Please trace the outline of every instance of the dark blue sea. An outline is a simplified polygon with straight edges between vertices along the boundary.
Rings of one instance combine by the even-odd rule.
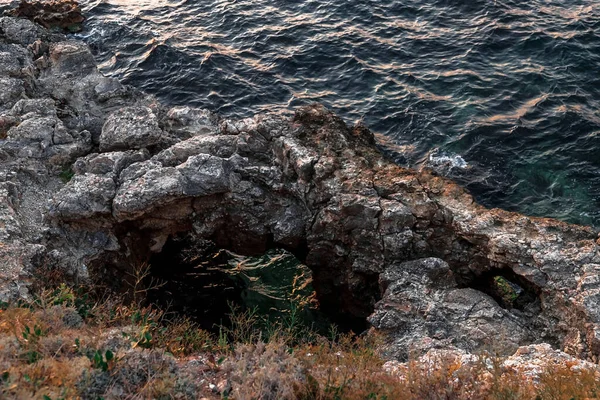
[[[600,0],[415,0],[393,1],[355,0],[338,1],[294,0],[85,0],[81,2],[89,21],[82,36],[91,46],[99,60],[102,71],[157,96],[166,103],[204,107],[231,117],[246,117],[265,110],[290,113],[301,104],[320,101],[352,123],[362,119],[393,150],[398,163],[413,167],[432,166],[461,182],[484,205],[522,212],[529,215],[554,217],[571,222],[600,227]]]

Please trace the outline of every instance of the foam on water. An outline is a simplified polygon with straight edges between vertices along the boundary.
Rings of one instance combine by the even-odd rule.
[[[440,153],[439,149],[434,149],[429,155],[429,165],[436,167],[455,168],[466,170],[469,166],[467,162],[459,155],[453,154]]]

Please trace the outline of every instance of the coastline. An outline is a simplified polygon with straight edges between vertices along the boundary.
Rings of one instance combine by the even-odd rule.
[[[0,220],[5,225],[2,233],[0,291],[3,302],[29,297],[27,286],[36,271],[49,266],[63,270],[75,280],[122,279],[126,271],[161,251],[169,239],[181,234],[190,235],[196,243],[210,239],[217,247],[245,255],[258,255],[273,247],[287,249],[311,269],[317,296],[324,311],[339,318],[367,319],[374,329],[386,337],[383,349],[389,359],[407,361],[409,349],[420,355],[446,348],[473,354],[493,342],[509,355],[526,346],[547,344],[574,357],[596,361],[600,355],[600,330],[598,233],[591,228],[479,206],[462,187],[428,170],[417,171],[403,168],[386,159],[377,148],[373,134],[364,125],[350,126],[320,105],[302,107],[291,120],[267,113],[243,120],[226,120],[207,110],[162,105],[153,98],[98,73],[93,55],[85,44],[48,31],[28,21],[4,17],[0,21],[0,38],[5,56],[0,63],[0,121],[2,169]],[[516,299],[504,299],[497,283],[498,276],[516,286]]]

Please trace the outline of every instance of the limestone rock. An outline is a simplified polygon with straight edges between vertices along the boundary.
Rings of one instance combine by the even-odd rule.
[[[176,143],[145,160],[132,163],[117,175],[111,217],[106,211],[103,224],[113,231],[124,222],[152,237],[164,237],[164,233],[193,228],[197,237],[214,240],[219,246],[247,254],[257,254],[271,246],[280,246],[295,252],[311,269],[323,309],[335,315],[368,318],[374,328],[386,332],[388,355],[403,359],[411,352],[454,346],[473,352],[494,342],[509,353],[519,346],[542,341],[581,352],[580,356],[592,355],[597,347],[594,330],[589,329],[599,311],[595,301],[595,289],[585,290],[576,277],[597,260],[595,236],[591,229],[480,207],[456,184],[425,171],[409,171],[384,160],[363,130],[350,130],[340,119],[319,105],[301,108],[293,120],[266,115],[240,121],[221,120],[217,135],[214,129],[192,135],[176,133]],[[108,127],[124,128],[140,144],[122,146],[152,148],[158,138],[136,134],[129,119],[109,119]],[[95,229],[98,221],[87,222],[88,213],[64,212],[58,207],[53,215],[58,221],[72,220]],[[73,181],[65,189],[74,204],[89,202],[87,193]],[[501,284],[514,291],[504,300]],[[147,251],[159,251],[160,247],[148,244]],[[581,295],[564,298],[565,290]],[[581,310],[574,319],[571,307]],[[62,204],[61,192],[53,202]],[[98,170],[97,175],[111,173]]]
[[[10,115],[17,117],[21,120],[26,120],[37,117],[39,118],[48,117],[57,117],[56,103],[52,99],[45,98],[41,99],[22,99],[17,102],[10,111]]]
[[[109,151],[135,149],[151,146],[159,143],[163,132],[159,129],[157,117],[153,113],[151,109],[147,107],[128,107],[117,110],[108,117],[102,129],[102,133],[100,137],[100,150],[104,152]]]
[[[185,106],[187,107],[175,107],[168,111],[166,123],[169,125],[169,130],[185,138],[198,135],[203,135],[218,134],[218,116],[208,110],[192,108]]]
[[[98,217],[104,215],[110,215],[112,211],[112,200],[115,196],[116,186],[114,180],[110,177],[88,174],[76,175],[70,182],[69,186],[57,194],[62,200],[57,203],[55,208],[51,210],[51,214],[59,214],[66,220],[73,218],[78,219],[84,217],[89,218]],[[85,192],[85,197],[80,196]]]
[[[97,153],[93,153],[79,159],[74,163],[73,168],[74,172],[81,175],[88,173],[99,175],[107,175],[116,180],[119,175],[125,168],[134,163],[144,161],[150,158],[150,154],[147,150],[143,149],[142,150],[121,152]]]
[[[16,17],[26,18],[50,29],[58,28],[70,32],[77,32],[81,30],[81,25],[84,20],[82,13],[77,1],[73,0],[55,0],[37,1],[22,1],[9,13]]]
[[[5,43],[17,44],[25,47],[32,44],[43,37],[47,37],[48,33],[40,26],[26,19],[14,18],[8,18],[0,18],[0,36]]]
[[[503,370],[516,372],[521,376],[525,376],[529,379],[534,381],[538,379],[545,367],[551,366],[565,366],[574,371],[583,370],[594,371],[600,375],[597,364],[577,359],[570,355],[555,349],[547,344],[539,344],[520,347],[514,354],[503,361],[502,366]]]
[[[5,109],[10,109],[17,101],[23,97],[24,93],[24,89],[23,82],[20,80],[3,76],[0,79],[0,110]]]
[[[85,76],[97,71],[96,63],[88,47],[84,43],[77,41],[66,41],[57,43],[50,44],[50,65],[54,73],[59,75],[78,76]]]
[[[421,354],[432,348],[456,347],[471,351],[493,345],[497,349],[502,348],[504,352],[514,351],[521,343],[534,340],[532,333],[523,328],[520,315],[501,308],[495,300],[486,294],[471,288],[459,288],[448,264],[437,258],[428,258],[389,266],[380,276],[380,284],[385,291],[382,300],[376,304],[375,313],[368,318],[374,328],[387,332],[389,341],[386,347],[387,353],[397,359],[407,359],[412,353]]]

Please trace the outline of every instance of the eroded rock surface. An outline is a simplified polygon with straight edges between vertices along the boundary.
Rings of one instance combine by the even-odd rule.
[[[84,20],[82,13],[77,1],[73,0],[53,0],[35,1],[29,0],[25,1],[21,0],[15,8],[11,10],[10,14],[14,16],[27,18],[47,28],[54,29],[59,29],[72,32],[78,32],[82,29],[81,25]]]
[[[79,278],[132,268],[161,250],[170,235],[183,232],[241,254],[254,255],[277,246],[291,251],[311,268],[322,309],[341,318],[368,319],[374,328],[386,334],[388,355],[403,360],[411,353],[452,346],[470,352],[493,344],[509,353],[519,346],[545,342],[578,357],[594,358],[600,354],[600,262],[596,233],[589,228],[482,207],[458,185],[429,171],[407,170],[385,159],[377,148],[372,133],[363,126],[350,127],[319,104],[299,109],[292,119],[269,113],[238,121],[224,119],[208,111],[184,107],[169,108],[140,93],[98,73],[86,45],[48,32],[26,21],[3,17],[0,23],[0,72],[0,94],[0,127],[6,138],[0,141],[0,221],[3,227],[0,249],[0,294],[3,300],[27,295],[28,276],[42,266],[59,266]],[[66,184],[61,178],[69,167],[75,175]]]
[[[84,257],[104,236],[103,232],[92,233],[89,237],[73,231],[73,237],[89,244],[72,248],[63,230],[51,226],[46,218],[48,201],[65,185],[60,176],[80,157],[90,153],[94,147],[108,114],[120,107],[151,104],[152,100],[98,73],[93,56],[85,44],[67,40],[62,34],[52,33],[27,20],[5,17],[0,19],[0,139],[0,197],[0,299],[8,300],[27,295],[30,275],[39,268],[51,265],[62,265],[70,274],[83,276],[86,272]]]

